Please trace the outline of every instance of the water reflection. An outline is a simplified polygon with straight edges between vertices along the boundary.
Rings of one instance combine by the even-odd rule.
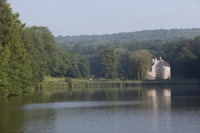
[[[127,88],[119,89],[113,88],[115,89],[98,89],[84,90],[76,89],[69,91],[65,92],[67,93],[61,92],[55,93],[50,96],[50,98],[54,99],[72,101],[126,101],[135,100],[139,98],[144,98],[144,99],[148,97],[158,97],[156,98],[162,97],[162,98],[171,96],[171,90],[169,89],[162,89],[150,88],[146,89],[138,88],[131,88],[125,89]]]
[[[137,132],[167,132],[165,133],[175,132],[174,124],[179,123],[183,125],[189,122],[184,123],[178,118],[184,118],[188,121],[196,121],[193,127],[196,131],[199,127],[196,123],[200,122],[200,120],[196,119],[200,111],[200,104],[199,100],[200,92],[199,87],[193,87],[185,88],[181,86],[177,87],[154,87],[117,88],[105,89],[76,89],[70,90],[64,89],[48,90],[38,90],[32,94],[27,96],[11,98],[0,102],[0,132],[45,132],[80,132],[83,130],[88,133],[109,132],[122,132],[131,133],[133,130]],[[191,112],[182,112],[184,108],[190,107]],[[180,114],[188,114],[183,116]],[[103,129],[99,127],[104,127]]]
[[[56,110],[48,109],[45,109],[41,110],[24,110],[24,122],[23,126],[20,131],[20,132],[29,133],[31,132],[36,133],[53,133],[55,128],[55,121],[57,120],[56,115]]]
[[[151,99],[152,99],[153,106],[154,108],[158,108],[159,104],[160,106],[165,105],[165,107],[170,108],[171,104],[171,89],[148,89],[147,92],[147,96]]]
[[[160,124],[161,122],[165,126],[165,130],[168,130],[168,132],[172,132],[170,131],[171,119],[171,89],[167,89],[163,88],[165,89],[149,89],[147,92],[147,94],[149,98],[152,102],[152,114],[153,118],[154,118],[152,122],[154,127],[154,132],[158,132],[159,127],[160,129]],[[163,119],[165,122],[163,123]]]

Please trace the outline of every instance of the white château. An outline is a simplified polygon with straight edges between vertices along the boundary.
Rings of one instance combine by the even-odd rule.
[[[148,71],[148,76],[147,78],[152,80],[159,79],[171,79],[171,69],[169,63],[168,63],[165,61],[160,57],[159,61],[157,58],[153,59],[151,70]]]

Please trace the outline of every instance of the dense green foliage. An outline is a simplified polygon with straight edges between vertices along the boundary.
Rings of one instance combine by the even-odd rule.
[[[109,34],[103,35],[91,35],[71,36],[59,36],[55,38],[58,45],[69,52],[73,52],[83,54],[91,54],[95,53],[95,48],[96,50],[98,46],[107,45],[117,47],[121,47],[126,48],[132,51],[133,51],[139,48],[146,47],[147,45],[150,46],[153,44],[163,44],[174,41],[179,41],[189,39],[193,39],[198,36],[200,35],[200,29],[195,28],[197,29],[176,29],[166,30],[162,29],[158,30],[150,30],[134,32],[125,33],[121,33],[108,35]],[[89,47],[84,47],[87,46]]]
[[[67,71],[69,67],[69,59],[67,54],[59,50],[55,42],[54,37],[47,27],[26,27],[19,19],[19,14],[14,14],[10,6],[6,0],[1,0],[0,3],[0,98],[9,96],[10,95],[17,95],[28,91],[38,83],[42,81],[45,75],[58,76],[65,76]]]
[[[24,26],[18,18],[19,14],[13,14],[9,4],[7,4],[6,0],[1,0],[0,3],[0,97],[11,95],[19,94],[26,91],[27,87],[29,87],[31,83],[30,80],[31,76],[30,63],[22,40],[22,36],[24,28]]]
[[[152,62],[152,57],[151,53],[150,53],[146,50],[139,50],[141,51],[132,52],[129,57],[129,67],[130,65],[129,70],[130,68],[129,73],[130,77],[134,79],[144,79],[148,76],[147,75],[148,70],[150,70]]]
[[[162,56],[171,66],[172,72],[172,77],[179,78],[200,78],[200,29],[184,29],[143,31],[139,32],[125,33],[121,33],[109,35],[99,35],[89,36],[85,35],[81,36],[54,37],[51,32],[47,27],[40,27],[36,26],[30,27],[26,27],[19,19],[19,14],[14,14],[10,6],[6,0],[0,0],[0,98],[12,95],[16,95],[27,92],[33,87],[43,80],[45,76],[78,78],[89,78],[128,79],[145,79],[150,66],[152,57],[158,57]]]
[[[100,54],[100,61],[101,71],[101,75],[103,78],[116,79],[118,76],[118,67],[117,69],[118,62],[117,58],[116,53],[113,49],[108,49],[104,51]]]
[[[52,33],[45,27],[39,27],[33,26],[35,27],[27,27],[24,31],[23,39],[25,46],[25,48],[29,56],[29,60],[31,61],[31,66],[33,70],[33,74],[32,72],[34,82],[37,82],[43,80],[44,76],[44,75],[59,76],[64,76],[68,67],[69,62],[66,54],[60,51],[56,45]]]
[[[0,3],[0,98],[5,97],[12,95],[17,95],[28,91],[35,86],[44,79],[44,76],[65,77],[63,76],[72,77],[88,77],[90,74],[89,61],[85,56],[81,56],[72,54],[68,54],[60,50],[56,44],[54,37],[47,27],[40,27],[36,26],[30,27],[25,27],[19,19],[19,14],[14,14],[10,6],[6,0],[1,0]]]
[[[106,70],[101,69],[102,63],[107,65],[111,62],[113,62],[113,67],[115,66],[118,72],[118,78],[124,79],[128,78],[132,78],[137,79],[144,78],[145,73],[141,75],[136,76],[136,73],[141,73],[138,69],[144,69],[141,67],[145,67],[144,73],[148,67],[141,65],[137,70],[136,67],[140,65],[135,62],[131,63],[131,58],[135,58],[137,55],[131,56],[132,52],[139,51],[145,49],[153,55],[151,56],[157,58],[161,57],[165,60],[171,65],[172,73],[172,78],[200,78],[199,70],[200,66],[200,38],[200,29],[174,29],[172,30],[158,30],[146,31],[127,33],[121,33],[109,35],[97,35],[89,36],[85,35],[79,36],[68,36],[64,37],[60,36],[55,38],[59,46],[63,51],[74,54],[87,57],[90,63],[90,68],[91,75],[97,77],[112,78],[101,73]],[[98,57],[103,57],[108,49],[113,49],[116,55],[108,61],[106,62]],[[146,59],[144,53],[138,57]],[[108,74],[110,70],[108,68],[106,74]],[[115,71],[115,69],[111,69],[114,71]],[[116,61],[117,63],[117,68],[116,65]]]

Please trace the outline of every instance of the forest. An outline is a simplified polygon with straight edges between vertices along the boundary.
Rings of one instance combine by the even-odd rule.
[[[107,35],[92,35],[70,36],[59,36],[55,38],[56,42],[61,50],[68,53],[76,56],[78,62],[79,57],[84,58],[89,62],[89,73],[95,77],[99,78],[124,79],[145,79],[147,71],[151,65],[152,58],[159,58],[161,57],[165,60],[171,65],[172,73],[172,79],[193,78],[200,78],[199,67],[200,69],[200,29],[196,28],[191,29],[175,29],[167,30],[163,29],[157,30],[151,30],[134,32],[126,33],[122,33]],[[81,77],[81,75],[74,75],[74,77]],[[138,76],[133,76],[137,74],[139,72]]]
[[[27,27],[19,18],[19,14],[13,12],[11,7],[6,0],[1,0],[0,3],[0,98],[29,92],[33,88],[47,76],[58,77],[81,78],[94,78],[96,79],[101,78],[118,80],[135,79],[145,79],[147,72],[151,65],[153,57],[161,57],[171,65],[173,78],[200,78],[200,29],[191,29],[153,30],[136,32],[100,35],[93,35],[69,36],[61,37],[63,36],[54,37],[51,31],[47,27],[41,26],[37,26]]]

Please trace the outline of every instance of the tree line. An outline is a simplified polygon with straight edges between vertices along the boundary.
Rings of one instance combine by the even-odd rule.
[[[90,75],[93,75],[93,77],[101,78],[120,79],[145,79],[148,70],[151,66],[151,62],[152,58],[159,58],[161,57],[169,63],[171,67],[173,79],[178,78],[200,78],[200,74],[199,70],[200,66],[200,36],[199,29],[175,29],[173,30],[159,30],[147,31],[128,33],[123,33],[110,35],[94,36],[72,36],[62,37],[60,36],[55,39],[61,49],[66,52],[85,57],[89,63]],[[135,37],[141,36],[141,39],[134,39],[130,37],[127,37],[131,35]],[[121,39],[121,41],[115,41]],[[148,36],[146,35],[151,34]]]
[[[147,72],[151,66],[152,57],[157,57],[161,56],[170,63],[172,70],[172,76],[180,78],[200,78],[200,35],[200,29],[165,30],[147,31],[132,33],[122,33],[110,35],[94,36],[58,37],[55,38],[47,27],[36,26],[28,27],[19,19],[19,14],[13,12],[6,0],[1,0],[0,3],[0,98],[12,95],[16,95],[28,92],[44,79],[44,76],[80,78],[95,78],[118,79],[145,79]]]
[[[60,50],[55,41],[55,39],[50,30],[46,27],[41,26],[37,26],[27,27],[19,18],[19,13],[13,13],[11,6],[6,0],[0,0],[0,98],[9,96],[13,95],[17,95],[28,92],[33,88],[37,86],[39,82],[43,81],[44,76],[63,77],[70,77],[74,78],[81,77],[87,77],[89,74],[89,63],[87,59],[83,56],[70,53],[70,54]]]
[[[69,61],[70,60],[69,55],[64,52],[60,51],[55,42],[54,37],[47,27],[39,27],[35,26],[31,27],[26,27],[24,23],[23,24],[19,18],[19,14],[13,12],[10,6],[6,0],[1,0],[0,3],[0,98],[5,97],[12,95],[17,95],[23,93],[28,92],[37,85],[37,83],[42,81],[45,75],[60,76],[65,76],[66,72],[71,65]]]

